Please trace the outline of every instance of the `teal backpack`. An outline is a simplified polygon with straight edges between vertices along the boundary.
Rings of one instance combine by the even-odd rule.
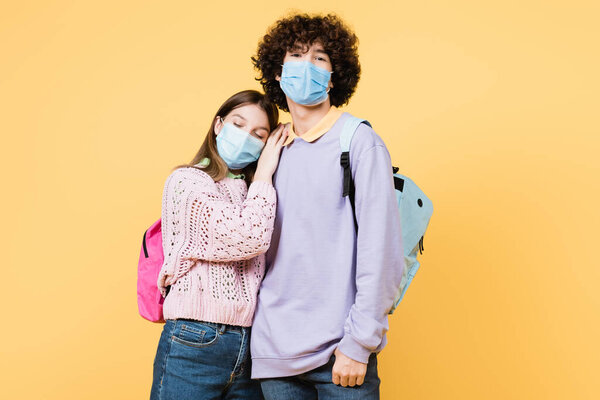
[[[403,298],[408,287],[412,281],[420,265],[417,259],[417,252],[422,253],[424,249],[423,244],[423,238],[433,211],[433,206],[431,201],[424,193],[411,179],[398,173],[398,168],[394,166],[392,171],[397,201],[401,219],[402,241],[404,248],[405,267],[400,285],[393,305],[389,313],[391,315]],[[361,123],[372,125],[366,120],[350,116],[344,124],[340,138],[341,152],[340,163],[344,170],[343,196],[349,196],[354,211],[354,186],[351,173],[349,152],[352,139],[356,130]],[[355,215],[355,226],[358,227]]]

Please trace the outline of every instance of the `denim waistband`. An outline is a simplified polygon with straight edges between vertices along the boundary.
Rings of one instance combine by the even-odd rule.
[[[246,332],[250,330],[250,327],[245,327],[220,323],[217,323],[199,320],[187,319],[181,318],[176,320],[183,321],[187,321],[200,323],[208,326],[212,327],[222,333],[226,331],[232,331],[239,332],[246,331]]]

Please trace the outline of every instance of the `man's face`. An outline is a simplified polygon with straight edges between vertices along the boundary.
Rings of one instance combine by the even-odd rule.
[[[283,63],[290,61],[293,62],[304,61],[308,61],[319,67],[331,72],[332,70],[332,64],[329,56],[325,51],[321,43],[319,42],[313,42],[313,44],[309,46],[298,43],[292,49],[287,51],[285,57],[284,55]],[[278,75],[275,79],[280,82],[281,77]],[[334,87],[330,79],[329,88]]]

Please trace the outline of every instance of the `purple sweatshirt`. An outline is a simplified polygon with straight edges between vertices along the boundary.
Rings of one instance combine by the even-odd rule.
[[[278,168],[273,179],[277,195],[277,209],[271,245],[266,255],[266,273],[259,290],[251,337],[252,378],[265,378],[297,375],[326,364],[337,347],[350,358],[367,364],[370,353],[382,350],[386,343],[385,333],[388,329],[388,312],[392,305],[401,280],[404,263],[399,212],[395,196],[390,155],[382,139],[368,125],[360,124],[351,143],[350,160],[356,191],[356,216],[359,227],[356,233],[349,197],[342,197],[343,170],[340,164],[340,132],[349,113],[343,113],[328,131],[310,143],[299,137],[283,148]]]

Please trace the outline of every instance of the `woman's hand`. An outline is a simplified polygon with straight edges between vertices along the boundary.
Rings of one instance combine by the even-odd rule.
[[[254,181],[259,180],[272,183],[272,177],[278,165],[281,151],[283,144],[287,138],[290,127],[289,123],[284,124],[280,124],[268,138],[260,157],[259,158],[256,170],[254,176]]]

